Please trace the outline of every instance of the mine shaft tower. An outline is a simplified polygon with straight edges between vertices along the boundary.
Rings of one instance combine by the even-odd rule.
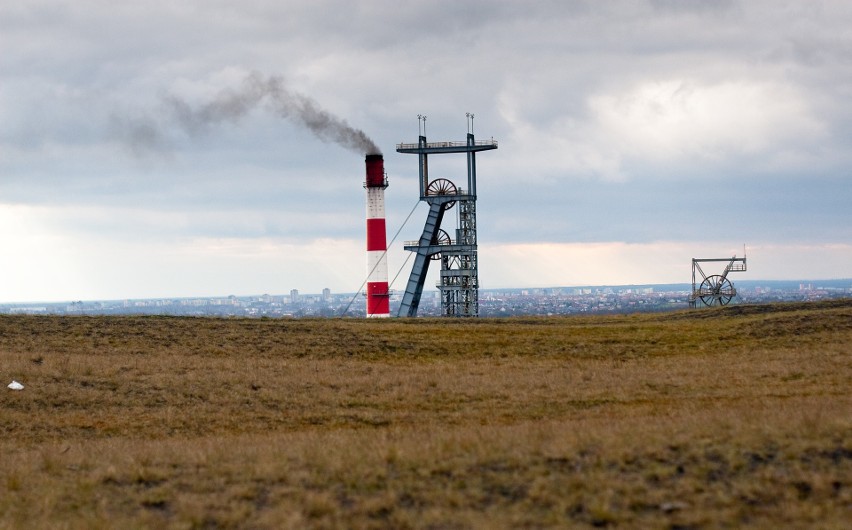
[[[429,211],[420,240],[405,242],[405,250],[417,253],[401,304],[398,316],[416,317],[430,261],[441,262],[440,278],[437,286],[440,292],[443,316],[474,317],[479,315],[476,213],[476,168],[475,153],[498,148],[496,140],[476,141],[473,132],[473,114],[467,113],[468,130],[466,142],[427,142],[425,127],[426,116],[417,116],[421,126],[418,144],[397,144],[397,153],[418,154],[420,199],[429,205]],[[428,168],[428,155],[465,153],[467,160],[467,189],[458,188],[451,180],[443,178],[429,179]],[[458,204],[456,229],[448,232],[441,228],[444,214]],[[454,238],[448,235],[454,232]]]
[[[707,307],[727,305],[737,293],[733,284],[727,277],[730,272],[742,272],[747,271],[747,261],[744,248],[744,255],[741,259],[734,256],[730,258],[692,258],[692,292],[689,298],[689,307],[696,307],[698,299]],[[721,275],[706,275],[700,264],[708,262],[728,262]],[[701,275],[702,281],[697,285],[696,271]]]

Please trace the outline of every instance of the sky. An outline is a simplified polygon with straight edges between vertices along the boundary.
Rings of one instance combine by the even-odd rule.
[[[476,139],[497,139],[500,148],[477,155],[479,263],[481,289],[691,282],[691,259],[742,256],[747,251],[748,269],[731,280],[852,278],[852,2],[824,0],[443,1],[424,2],[289,0],[198,1],[0,0],[0,302],[212,296],[356,291],[366,278],[364,151],[378,148],[385,156],[388,241],[399,232],[387,255],[394,290],[404,290],[411,264],[402,242],[419,238],[428,207],[418,202],[417,157],[395,152],[396,143],[416,141],[423,114],[429,141],[464,140],[471,112]],[[430,176],[462,183],[467,178],[464,155],[430,157]]]

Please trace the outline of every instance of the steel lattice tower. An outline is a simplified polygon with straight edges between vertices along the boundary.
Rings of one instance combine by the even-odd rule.
[[[441,294],[442,314],[446,316],[474,317],[479,315],[476,215],[476,169],[475,152],[496,149],[498,144],[494,139],[476,142],[471,128],[473,115],[468,114],[469,131],[465,142],[427,142],[425,134],[425,117],[423,117],[424,130],[416,144],[397,144],[397,152],[415,154],[419,157],[420,200],[429,204],[430,209],[419,241],[406,242],[405,249],[416,253],[415,259],[399,311],[400,316],[416,317],[430,261],[439,260],[441,264],[440,279],[437,286]],[[458,188],[449,180],[441,178],[430,181],[428,174],[428,154],[466,153],[467,157],[467,189]],[[451,238],[448,232],[441,228],[445,212],[458,204],[457,226],[454,231],[455,238]]]

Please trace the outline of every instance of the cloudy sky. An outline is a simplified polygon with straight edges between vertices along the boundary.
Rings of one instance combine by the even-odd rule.
[[[852,4],[844,0],[456,1],[407,2],[287,0],[3,1],[0,11],[0,302],[229,295],[318,291],[354,292],[365,278],[363,148],[309,129],[294,107],[327,112],[333,123],[364,132],[384,153],[390,185],[386,193],[389,239],[417,203],[416,157],[395,153],[396,143],[417,141],[419,114],[426,115],[428,140],[463,140],[470,111],[477,137],[498,139],[500,148],[478,156],[480,279],[482,288],[689,282],[692,257],[741,256],[747,244],[749,271],[731,279],[819,279],[852,277]],[[418,238],[428,208],[421,203],[389,252],[390,277],[402,270],[393,288],[403,289],[409,270],[401,241]],[[430,176],[465,181],[463,156],[430,158]]]

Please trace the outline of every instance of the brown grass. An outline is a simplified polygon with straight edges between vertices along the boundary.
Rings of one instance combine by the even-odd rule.
[[[571,527],[649,527],[653,528],[788,527],[844,528],[852,517],[852,300],[813,304],[738,306],[714,310],[609,317],[454,320],[273,320],[148,317],[0,316],[0,527],[133,528],[161,527],[464,528]],[[19,393],[4,388],[13,378],[27,386]]]

